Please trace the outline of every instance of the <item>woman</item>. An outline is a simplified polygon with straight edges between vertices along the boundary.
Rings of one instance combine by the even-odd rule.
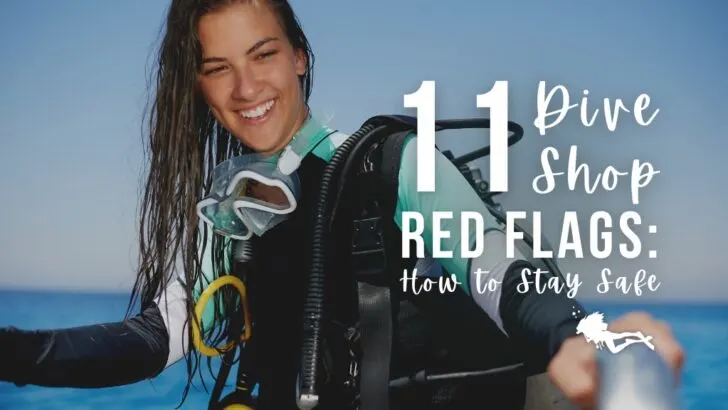
[[[186,357],[190,379],[198,364],[190,322],[199,293],[212,280],[231,271],[229,240],[202,227],[195,209],[201,196],[212,191],[213,168],[224,160],[254,151],[259,162],[278,163],[287,151],[294,159],[292,176],[300,179],[300,196],[295,198],[295,211],[260,229],[252,239],[255,249],[249,286],[251,302],[259,316],[255,326],[257,374],[260,385],[260,408],[295,409],[296,368],[298,364],[302,278],[307,236],[302,229],[312,208],[323,167],[345,136],[326,127],[311,116],[307,104],[312,88],[313,53],[295,15],[286,1],[172,0],[159,58],[157,86],[150,119],[150,162],[141,222],[141,261],[133,298],[141,297],[141,313],[123,322],[49,331],[22,331],[10,328],[0,331],[0,379],[24,385],[79,387],[118,386],[154,377],[176,361]],[[526,258],[505,259],[502,230],[486,229],[485,243],[488,248],[481,258],[440,260],[444,269],[457,275],[463,288],[525,355],[545,369],[569,399],[583,406],[593,405],[596,391],[593,347],[575,334],[578,317],[572,315],[575,303],[560,294],[518,293],[516,287]],[[413,168],[417,139],[409,139],[402,156],[398,210],[415,210],[427,215],[436,208],[488,212],[451,163],[438,153],[438,193],[417,193]],[[645,315],[631,314],[609,324],[611,329],[637,329],[654,337],[655,346],[677,372],[682,364],[682,352],[665,326]],[[233,306],[224,298],[203,321],[208,339],[221,340],[210,333],[221,328]],[[476,277],[469,274],[481,268],[504,283],[500,292],[476,292]],[[258,184],[250,192],[287,203],[277,190]],[[451,241],[458,241],[457,226],[452,227]],[[443,249],[456,249],[457,242],[446,243]]]

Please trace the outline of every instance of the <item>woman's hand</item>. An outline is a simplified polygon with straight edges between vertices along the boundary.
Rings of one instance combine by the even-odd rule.
[[[598,389],[598,372],[596,358],[596,347],[579,335],[565,341],[557,354],[550,363],[548,369],[549,376],[553,382],[572,403],[583,409],[595,409]],[[654,319],[649,314],[636,312],[624,315],[609,324],[609,331],[616,333],[621,332],[640,332],[646,336],[650,336],[656,350],[674,372],[677,380],[684,364],[684,354],[682,348],[673,336],[668,324]]]

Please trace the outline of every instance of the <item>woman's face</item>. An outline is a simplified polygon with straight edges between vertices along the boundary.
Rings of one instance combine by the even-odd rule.
[[[199,34],[202,51],[202,64],[199,74],[200,89],[212,112],[219,122],[244,144],[255,151],[265,154],[273,154],[285,147],[306,117],[306,106],[299,79],[306,69],[305,53],[294,50],[274,13],[266,6],[257,2],[238,2],[205,15],[200,19]]]

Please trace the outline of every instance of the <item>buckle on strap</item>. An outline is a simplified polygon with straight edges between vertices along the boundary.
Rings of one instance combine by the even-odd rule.
[[[356,280],[372,279],[386,283],[386,275],[388,259],[386,254],[381,217],[376,217],[358,219],[354,221],[352,237],[351,266],[355,276]],[[381,278],[375,278],[378,274]]]

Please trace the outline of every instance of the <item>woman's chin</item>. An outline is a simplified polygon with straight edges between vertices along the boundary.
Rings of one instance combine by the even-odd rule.
[[[282,144],[276,140],[269,140],[270,135],[265,136],[260,136],[260,138],[255,138],[258,136],[250,136],[253,138],[245,138],[249,141],[255,141],[255,143],[251,142],[247,142],[243,141],[244,146],[245,145],[257,153],[266,156],[273,155],[279,151],[284,147],[278,147]]]

